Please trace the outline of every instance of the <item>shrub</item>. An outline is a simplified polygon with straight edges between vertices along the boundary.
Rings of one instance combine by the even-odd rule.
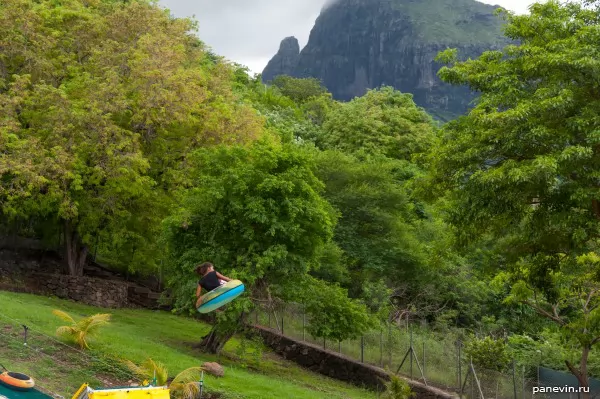
[[[500,340],[496,340],[488,336],[482,339],[474,338],[466,343],[465,352],[472,361],[474,366],[477,368],[488,370],[501,371],[506,370],[510,362],[507,347],[504,341]]]
[[[89,349],[88,341],[89,337],[95,335],[100,327],[108,324],[111,316],[110,314],[96,314],[83,319],[77,322],[68,314],[59,310],[52,310],[54,315],[67,322],[71,323],[71,325],[58,327],[56,331],[57,336],[61,336],[64,337],[80,346],[81,349]]]
[[[392,374],[390,381],[385,384],[386,390],[381,397],[383,399],[408,399],[414,397],[416,395],[406,381],[399,377]]]
[[[168,371],[165,365],[161,363],[156,362],[149,358],[145,362],[140,365],[137,365],[132,362],[128,360],[125,361],[125,364],[130,371],[138,377],[143,380],[148,380],[152,381],[156,377],[156,385],[161,386],[166,385],[168,378]]]

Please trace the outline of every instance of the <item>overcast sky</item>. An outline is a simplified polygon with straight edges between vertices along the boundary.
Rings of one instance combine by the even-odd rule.
[[[199,23],[199,37],[218,54],[230,60],[247,66],[255,73],[260,73],[273,55],[277,52],[281,40],[288,36],[295,36],[299,40],[301,49],[305,45],[314,22],[326,0],[160,0],[160,3],[178,17],[194,17]],[[536,1],[530,0],[483,0],[484,3],[498,5],[518,13],[526,13],[529,5]]]

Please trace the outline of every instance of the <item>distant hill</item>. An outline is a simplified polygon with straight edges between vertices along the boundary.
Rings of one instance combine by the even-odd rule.
[[[440,81],[436,74],[441,66],[433,61],[438,52],[450,47],[459,49],[459,56],[463,58],[479,56],[484,50],[501,48],[508,42],[502,33],[502,20],[493,13],[500,6],[491,6],[472,0],[339,0],[323,9],[311,32],[308,43],[301,51],[297,39],[292,36],[284,39],[277,54],[271,59],[262,74],[263,81],[268,82],[276,76],[284,74],[299,77],[314,77],[320,79],[337,100],[347,100],[363,95],[368,89],[388,85],[407,93],[412,93],[416,103],[441,120],[447,120],[465,112],[475,95],[466,88],[449,86]]]

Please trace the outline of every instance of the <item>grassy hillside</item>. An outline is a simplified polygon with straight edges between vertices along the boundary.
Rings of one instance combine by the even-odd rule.
[[[134,362],[141,362],[150,357],[165,364],[171,377],[186,368],[199,365],[205,361],[217,361],[225,367],[225,378],[204,377],[207,391],[223,393],[222,398],[258,398],[262,399],[297,398],[375,398],[377,394],[308,372],[265,351],[255,344],[254,349],[244,350],[249,345],[239,339],[234,339],[228,343],[221,357],[206,355],[191,348],[209,329],[208,325],[164,312],[143,310],[109,310],[96,308],[58,299],[4,292],[0,292],[0,338],[8,345],[0,345],[0,363],[13,370],[29,373],[35,378],[40,386],[69,398],[82,383],[87,382],[94,386],[126,383],[134,378],[115,359],[128,359]],[[55,329],[63,323],[50,312],[54,309],[60,309],[76,317],[108,312],[113,315],[111,325],[103,328],[97,338],[92,341],[92,358],[54,340]],[[20,323],[30,326],[29,347],[23,347],[23,330]]]

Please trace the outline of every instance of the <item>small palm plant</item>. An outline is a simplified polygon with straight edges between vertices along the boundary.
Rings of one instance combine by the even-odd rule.
[[[201,374],[203,370],[202,367],[192,367],[181,372],[174,378],[169,387],[170,390],[173,397],[181,399],[194,399],[198,397],[200,392],[200,387],[199,382],[201,378]]]
[[[382,396],[383,399],[409,399],[416,396],[407,382],[395,375],[390,375],[390,381],[385,384],[386,390]]]
[[[192,367],[181,372],[174,378],[169,386],[170,393],[173,398],[184,399],[192,399],[197,398],[200,392],[200,387],[199,383],[203,369],[202,367]],[[142,380],[152,380],[156,377],[156,385],[162,386],[167,384],[168,376],[168,371],[164,364],[155,361],[151,359],[147,359],[143,364],[137,365],[128,360],[125,363],[129,370]]]
[[[168,371],[165,365],[159,362],[156,362],[151,359],[147,359],[145,362],[140,365],[137,365],[132,362],[128,360],[125,361],[125,364],[130,371],[139,378],[143,380],[152,380],[156,377],[156,383],[158,386],[162,386],[166,385],[168,378]]]
[[[71,341],[79,345],[81,349],[89,349],[88,339],[95,334],[101,326],[108,324],[111,316],[110,314],[97,314],[84,318],[77,322],[67,313],[59,310],[53,310],[53,314],[63,320],[71,324],[70,326],[62,326],[57,328],[56,333],[59,336],[65,337]]]

